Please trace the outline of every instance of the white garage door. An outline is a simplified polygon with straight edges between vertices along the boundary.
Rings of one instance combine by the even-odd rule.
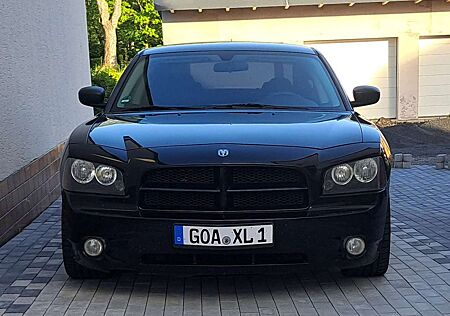
[[[435,38],[431,39],[420,39],[419,68],[419,116],[438,116],[450,114],[450,38]]]
[[[377,104],[359,108],[356,110],[367,118],[396,118],[396,40],[385,40],[363,41],[335,42],[317,43],[318,42],[307,43],[307,45],[317,48],[326,58],[333,68],[350,99],[353,100],[353,88],[359,85],[370,85],[377,86],[381,91],[381,99]]]

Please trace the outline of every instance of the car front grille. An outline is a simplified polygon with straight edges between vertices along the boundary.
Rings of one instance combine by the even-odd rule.
[[[179,167],[181,168],[162,168],[153,170],[147,174],[144,180],[144,187],[154,188],[152,187],[161,188],[187,188],[214,187],[216,179],[215,178],[214,168],[205,167],[185,168]]]
[[[141,207],[144,208],[166,210],[176,210],[180,209],[189,210],[214,210],[216,207],[216,194],[211,192],[169,191],[147,190],[141,193]]]
[[[293,168],[275,167],[227,166],[213,167],[164,167],[155,169],[147,173],[144,178],[140,190],[139,205],[144,214],[151,214],[145,211],[174,211],[209,212],[227,214],[235,212],[241,212],[294,211],[303,210],[308,206],[308,192],[306,180],[302,172]]]

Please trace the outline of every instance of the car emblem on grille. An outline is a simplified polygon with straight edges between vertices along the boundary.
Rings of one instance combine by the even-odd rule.
[[[227,149],[219,149],[217,153],[219,155],[217,156],[223,157],[227,157],[229,154],[229,150]]]

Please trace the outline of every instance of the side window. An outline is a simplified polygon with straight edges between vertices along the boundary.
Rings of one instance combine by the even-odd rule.
[[[146,78],[145,74],[146,62],[146,58],[141,58],[136,65],[133,71],[129,77],[126,84],[119,97],[117,105],[118,108],[125,108],[129,106],[138,105],[149,105],[149,99],[147,89]]]

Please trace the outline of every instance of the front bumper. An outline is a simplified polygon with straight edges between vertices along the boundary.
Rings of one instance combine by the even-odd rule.
[[[246,271],[256,271],[274,266],[278,272],[283,267],[289,268],[301,266],[333,266],[341,268],[351,268],[367,265],[376,260],[378,245],[382,239],[389,203],[388,189],[376,194],[373,206],[361,210],[347,208],[343,206],[330,212],[308,212],[300,217],[264,218],[221,220],[189,219],[147,218],[132,215],[133,212],[106,212],[77,209],[71,205],[71,200],[76,200],[81,195],[63,191],[63,237],[70,241],[74,250],[76,262],[84,266],[101,271],[122,270],[142,270],[158,273],[189,272],[196,273]],[[247,225],[273,223],[274,227],[274,244],[269,247],[227,249],[182,248],[173,246],[173,224],[206,225]],[[97,258],[88,257],[83,252],[82,242],[89,237],[100,237],[106,242],[105,253]],[[343,247],[346,239],[354,236],[363,237],[366,242],[366,250],[362,255],[355,257],[348,255]]]

